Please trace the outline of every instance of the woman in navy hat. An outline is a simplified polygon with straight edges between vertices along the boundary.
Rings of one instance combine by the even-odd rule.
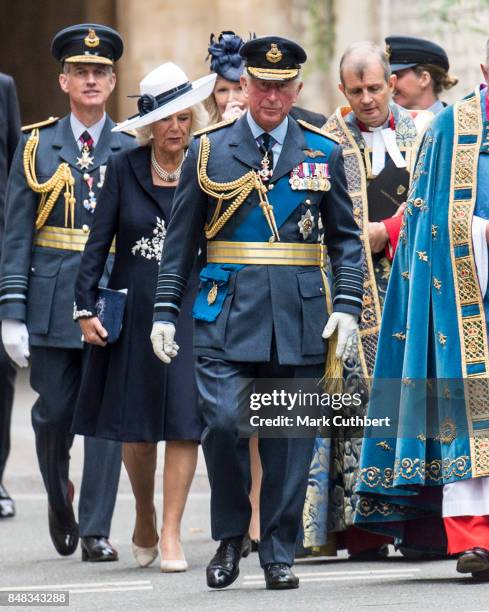
[[[453,88],[459,80],[449,74],[449,62],[448,57],[444,49],[434,42],[417,37],[399,36],[390,36],[385,39],[392,72],[397,76],[397,80],[394,92],[394,101],[401,106],[409,110],[429,110],[435,114],[441,111],[447,105],[438,98],[443,91]]]
[[[82,382],[74,422],[74,432],[123,442],[123,460],[130,479],[136,503],[136,519],[132,547],[134,556],[141,567],[149,566],[158,556],[158,535],[154,505],[155,473],[158,441],[165,440],[163,523],[159,545],[162,572],[186,571],[187,565],[180,543],[180,524],[188,492],[196,467],[198,443],[202,431],[194,373],[192,320],[191,311],[198,284],[197,264],[185,290],[180,316],[183,323],[176,339],[181,348],[178,358],[169,365],[163,364],[153,353],[150,336],[159,262],[172,207],[172,202],[191,133],[207,124],[208,117],[201,103],[212,91],[216,75],[207,75],[191,83],[183,71],[173,63],[165,63],[149,73],[141,82],[137,114],[115,127],[113,131],[136,130],[141,147],[110,158],[105,181],[95,213],[93,226],[83,256],[75,289],[76,303],[75,317],[79,322],[85,341],[90,344],[88,362]],[[116,256],[108,287],[116,290],[127,289],[127,300],[121,334],[115,342],[107,344],[107,332],[96,315],[97,290],[107,256],[116,235]]]
[[[216,40],[215,34],[211,34],[208,49],[211,71],[217,74],[216,82],[212,93],[204,103],[209,115],[211,124],[237,116],[238,118],[246,109],[246,103],[240,82],[240,77],[244,69],[244,59],[239,55],[239,50],[244,42],[240,36],[231,31],[223,31]]]

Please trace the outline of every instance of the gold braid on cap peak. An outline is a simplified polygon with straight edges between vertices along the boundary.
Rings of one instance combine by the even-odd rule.
[[[249,66],[246,69],[252,76],[264,80],[289,80],[295,78],[299,72],[299,68],[282,69],[264,68],[260,68]]]
[[[45,223],[64,187],[65,209],[65,226],[68,226],[68,217],[70,217],[71,227],[74,228],[74,221],[75,207],[74,186],[75,182],[68,163],[61,163],[51,178],[42,184],[38,182],[35,167],[35,161],[37,149],[39,142],[39,129],[35,127],[26,143],[23,154],[23,161],[26,178],[29,188],[42,195],[38,206],[35,226],[36,230],[41,229]]]
[[[273,208],[268,201],[266,188],[257,172],[251,170],[241,177],[233,181],[220,183],[211,180],[207,174],[207,167],[210,155],[210,141],[207,135],[203,134],[200,141],[198,164],[198,178],[201,189],[208,195],[218,200],[216,208],[210,221],[205,228],[205,235],[208,240],[213,238],[224,226],[241,206],[255,188],[259,194],[260,206],[272,233],[270,241],[280,240],[273,212]],[[220,216],[223,201],[234,199],[225,212]]]
[[[99,55],[87,53],[88,54],[70,56],[64,59],[64,63],[80,63],[101,64],[106,65],[113,66],[114,62],[109,58]]]

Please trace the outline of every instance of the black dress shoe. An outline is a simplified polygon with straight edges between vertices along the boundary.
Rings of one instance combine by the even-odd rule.
[[[107,538],[100,536],[87,536],[81,538],[82,561],[98,562],[111,561],[118,561],[118,552],[110,543]]]
[[[239,574],[239,563],[241,558],[249,555],[251,548],[250,538],[247,536],[230,538],[222,540],[214,556],[207,567],[206,571],[207,585],[211,588],[225,588],[234,582],[237,578]]]
[[[77,547],[79,538],[78,525],[73,517],[64,517],[60,518],[50,506],[48,512],[49,529],[51,538],[56,551],[63,556],[67,556],[73,554]]]
[[[54,546],[58,553],[63,556],[67,556],[73,554],[77,548],[79,537],[78,525],[75,519],[72,503],[74,496],[74,485],[69,480],[67,497],[68,507],[62,513],[56,512],[50,505],[48,508],[48,518],[50,535]]]
[[[295,575],[287,564],[281,563],[272,563],[265,566],[264,571],[265,576],[266,588],[270,590],[294,589],[299,587],[299,578]]]
[[[475,547],[462,553],[458,559],[456,568],[458,572],[465,573],[480,574],[489,570],[489,550],[482,548]]]
[[[15,516],[15,505],[13,500],[8,493],[4,486],[0,482],[0,519],[6,518],[10,518]]]

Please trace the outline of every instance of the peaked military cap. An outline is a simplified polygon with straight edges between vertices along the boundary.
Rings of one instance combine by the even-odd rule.
[[[388,53],[392,72],[414,67],[420,64],[431,64],[440,66],[448,71],[449,67],[448,57],[444,49],[437,44],[431,41],[417,37],[399,36],[390,36],[385,39],[386,45],[386,52]]]
[[[283,81],[295,78],[298,74],[302,64],[307,60],[307,56],[303,48],[294,41],[277,36],[266,36],[253,39],[245,43],[240,50],[240,54],[244,59],[247,72],[252,76],[258,79],[263,80]]]
[[[104,25],[90,23],[74,25],[66,28],[57,33],[52,42],[51,51],[53,56],[62,63],[94,63],[111,65],[119,59],[123,52],[123,42],[121,37],[115,29]]]

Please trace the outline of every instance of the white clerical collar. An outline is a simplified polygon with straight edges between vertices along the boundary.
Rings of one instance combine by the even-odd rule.
[[[93,141],[93,146],[96,147],[101,135],[106,119],[106,113],[104,113],[102,118],[96,123],[88,127],[83,124],[72,112],[70,115],[70,123],[73,134],[78,146],[81,151],[82,145],[80,140],[80,136],[86,131],[88,131]]]
[[[279,145],[283,145],[286,136],[288,125],[288,117],[286,116],[282,122],[275,128],[272,131],[268,132],[274,139]],[[247,121],[252,133],[255,140],[265,133],[265,130],[256,123],[248,109],[246,115]]]
[[[395,129],[390,128],[390,114],[383,126],[374,127],[362,126],[362,128],[366,127],[368,131],[361,132],[367,146],[372,149],[372,173],[375,177],[385,168],[386,152],[394,163],[397,168],[403,168],[407,167],[406,161],[402,155],[397,144]]]
[[[385,129],[390,127],[390,112],[388,116],[388,117],[384,123],[382,125],[374,127],[365,125],[367,133],[368,132],[373,132]],[[363,126],[362,128],[362,133],[363,131]]]

